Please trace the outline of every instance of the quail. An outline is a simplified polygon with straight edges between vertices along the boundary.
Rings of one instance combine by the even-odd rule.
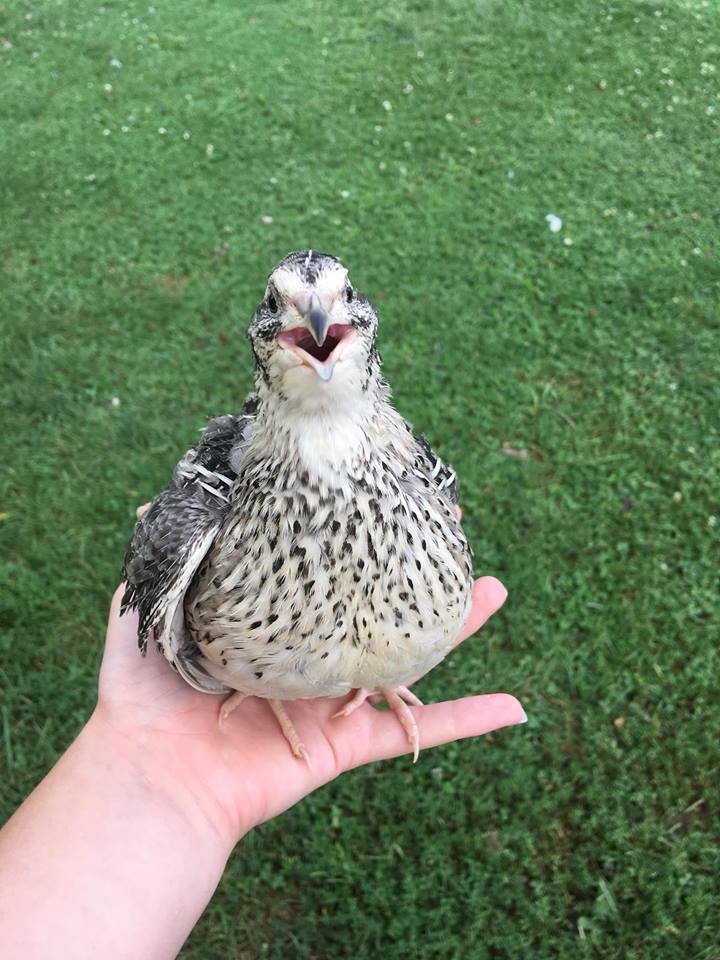
[[[283,703],[300,698],[348,697],[336,716],[347,716],[369,697],[383,696],[405,730],[416,760],[419,748],[417,725],[408,705],[420,702],[406,685],[438,664],[452,647],[469,612],[472,581],[470,550],[458,519],[456,475],[393,407],[376,345],[377,315],[367,298],[352,286],[345,268],[337,257],[308,250],[288,254],[274,269],[247,331],[256,364],[255,387],[239,412],[211,419],[198,441],[180,460],[169,483],[138,520],[125,557],[123,610],[138,609],[140,651],[152,640],[187,683],[204,693],[229,694],[219,713],[224,718],[246,695],[267,699],[296,757],[308,757]]]

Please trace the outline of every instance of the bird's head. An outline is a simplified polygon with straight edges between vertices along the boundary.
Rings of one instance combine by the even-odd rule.
[[[369,380],[378,363],[375,345],[377,317],[369,301],[352,286],[346,269],[336,257],[311,250],[289,253],[274,269],[269,276],[264,298],[255,310],[248,332],[260,374],[269,388],[278,390],[291,399],[323,396],[329,399],[344,394],[349,395],[367,388]]]

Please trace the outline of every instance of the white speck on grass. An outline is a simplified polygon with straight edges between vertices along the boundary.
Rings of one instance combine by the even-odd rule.
[[[111,134],[111,130],[107,128],[104,128],[102,132],[104,136],[108,136]]]
[[[191,138],[191,133],[187,130],[183,132],[183,139],[187,141]]]
[[[129,131],[129,127],[124,125],[121,128],[121,132],[124,133],[130,132]]]
[[[563,242],[565,246],[572,246],[573,242],[572,238],[568,237],[563,237]]]
[[[549,225],[550,231],[554,233],[559,232],[562,228],[562,219],[554,214],[548,214],[545,218]]]
[[[718,520],[716,515],[709,515],[707,521],[708,527],[713,528],[717,527]]]
[[[122,62],[117,58],[114,57],[110,59],[109,63],[111,67],[118,69],[122,68]]]
[[[679,491],[675,491],[672,498],[674,502],[678,503],[682,502],[683,497],[681,492]]]
[[[106,82],[103,86],[103,90],[107,93],[111,93],[113,89],[112,84]]]
[[[273,176],[269,178],[269,182],[273,185],[276,185],[278,182],[278,178]]]
[[[706,76],[712,75],[716,72],[716,68],[714,64],[707,62],[702,62],[701,64],[700,71],[701,75]]]
[[[340,190],[339,193],[340,197],[345,198],[343,199],[349,198],[350,194],[351,193],[347,190]]]
[[[205,151],[207,159],[211,159],[214,155],[215,148],[213,144],[207,144]]]
[[[119,397],[117,396],[113,396],[111,400],[111,405],[116,408],[120,406],[121,402]]]
[[[413,84],[409,82],[408,82],[404,85],[403,89],[403,93],[407,95],[411,94],[413,92],[414,88]]]
[[[158,128],[158,134],[163,135],[167,133],[167,129],[166,128],[161,126],[161,127]]]
[[[391,112],[393,108],[392,107],[392,103],[388,100],[383,100],[382,105],[383,109],[387,112]]]
[[[507,172],[507,176],[509,179],[513,179],[515,175],[514,170],[510,168]]]
[[[454,120],[454,116],[452,113],[448,112],[445,116],[445,120],[449,122],[453,122]]]
[[[269,225],[273,223],[273,217],[268,215],[263,215],[259,218],[263,224]]]

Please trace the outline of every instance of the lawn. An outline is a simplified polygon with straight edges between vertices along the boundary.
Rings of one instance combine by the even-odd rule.
[[[236,851],[219,891],[182,953],[184,960],[227,958],[571,960],[717,960],[720,940],[720,744],[718,716],[719,302],[720,21],[715,3],[570,0],[495,2],[158,2],[7,2],[0,6],[2,421],[0,656],[2,813],[9,814],[68,744],[92,709],[106,611],[137,506],[158,491],[208,415],[237,408],[252,382],[252,358],[243,333],[272,265],[289,250],[309,246],[338,254],[381,312],[380,347],[397,406],[457,469],[476,572],[498,575],[510,589],[507,605],[487,629],[418,685],[427,700],[504,689],[522,698],[530,723],[488,737],[353,772],[251,834]]]

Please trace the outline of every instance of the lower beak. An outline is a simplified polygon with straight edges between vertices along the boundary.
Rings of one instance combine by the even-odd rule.
[[[327,332],[330,325],[330,317],[323,308],[317,293],[312,293],[309,308],[305,316],[305,320],[310,331],[314,339],[318,346],[322,346],[327,336]]]

